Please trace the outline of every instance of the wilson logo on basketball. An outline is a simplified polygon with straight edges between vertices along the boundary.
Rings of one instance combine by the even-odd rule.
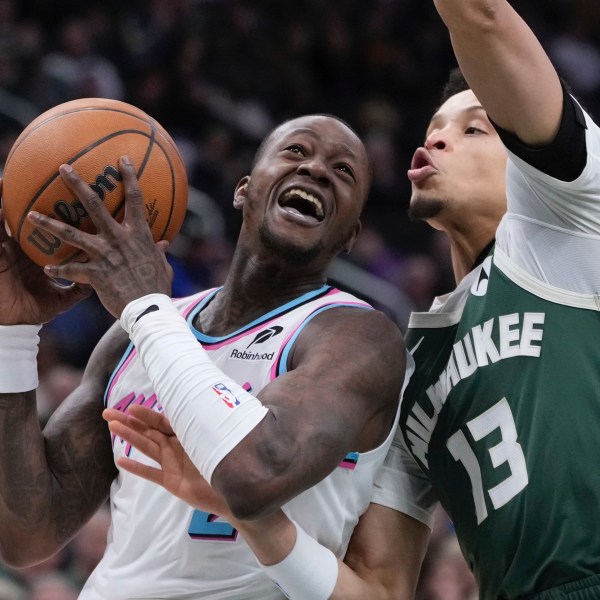
[[[84,219],[88,218],[89,215],[79,200],[74,199],[69,201],[65,200],[59,200],[54,203],[53,207],[53,211],[50,216],[74,227],[78,228]],[[94,183],[89,185],[103,202],[107,194],[112,192],[116,189],[119,182],[122,182],[123,178],[117,169],[113,166],[106,166],[101,174],[96,175]],[[45,255],[52,256],[61,245],[61,241],[48,232],[42,231],[35,227],[26,239]]]
[[[126,154],[135,167],[140,192],[146,204],[145,212],[151,219],[150,229],[155,243],[161,240],[172,241],[177,234],[186,215],[188,192],[188,184],[185,164],[172,137],[157,121],[138,107],[114,99],[96,98],[82,98],[60,104],[39,115],[25,127],[12,146],[3,168],[2,209],[7,229],[29,258],[42,267],[49,264],[60,265],[81,258],[83,251],[34,226],[27,216],[32,210],[53,217],[66,226],[75,227],[93,236],[97,228],[60,174],[60,165],[69,164],[90,187],[117,222],[122,222],[124,215],[125,192],[119,165],[119,158]]]

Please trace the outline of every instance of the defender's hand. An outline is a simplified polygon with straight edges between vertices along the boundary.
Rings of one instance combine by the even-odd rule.
[[[224,500],[207,482],[200,474],[183,449],[173,431],[167,418],[163,415],[144,407],[135,405],[128,408],[128,414],[114,409],[104,409],[103,418],[108,421],[110,431],[159,464],[161,468],[156,468],[126,457],[121,457],[116,461],[120,467],[136,475],[162,486],[171,493],[195,508],[232,520],[232,516]]]

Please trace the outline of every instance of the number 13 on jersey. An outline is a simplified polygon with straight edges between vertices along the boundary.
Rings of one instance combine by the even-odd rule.
[[[486,490],[482,475],[482,471],[475,454],[462,430],[457,431],[448,440],[447,447],[455,460],[462,463],[470,479],[478,526],[488,517],[485,495],[487,491],[494,509],[498,509],[507,503],[528,485],[528,474],[522,447],[517,441],[517,432],[513,416],[506,398],[502,398],[499,402],[477,417],[467,422],[466,426],[476,442],[499,428],[502,440],[488,450],[494,469],[507,462],[511,474],[497,485]]]

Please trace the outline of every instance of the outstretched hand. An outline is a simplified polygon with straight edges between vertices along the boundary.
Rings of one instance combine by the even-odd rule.
[[[67,287],[58,283],[46,275],[43,270],[26,256],[14,239],[7,234],[4,216],[0,210],[0,325],[27,324],[42,324],[67,310],[91,294],[92,287],[76,284]]]
[[[208,483],[201,475],[185,452],[174,433],[167,418],[163,415],[144,407],[135,405],[128,408],[128,414],[111,408],[103,410],[103,417],[109,424],[110,431],[159,464],[161,468],[150,466],[126,457],[118,457],[117,465],[129,472],[159,485],[182,500],[198,509],[232,520],[234,520],[224,500]]]
[[[65,183],[81,202],[98,230],[96,234],[89,234],[63,222],[35,212],[29,213],[28,217],[31,222],[68,244],[84,251],[87,256],[87,262],[71,262],[65,265],[44,267],[46,274],[54,278],[61,278],[92,286],[105,307],[114,317],[119,318],[123,309],[130,301],[151,293],[163,293],[170,296],[173,272],[164,254],[169,243],[162,241],[155,243],[144,214],[144,203],[134,167],[127,157],[121,157],[119,164],[125,191],[125,213],[121,224],[114,219],[99,197],[70,165],[61,165],[60,172]]]

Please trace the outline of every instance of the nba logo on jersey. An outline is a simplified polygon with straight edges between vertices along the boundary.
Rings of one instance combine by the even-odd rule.
[[[240,405],[240,401],[236,398],[232,391],[223,384],[221,383],[216,383],[212,388],[213,390],[228,407],[233,408],[236,406]]]
[[[481,265],[478,277],[473,283],[471,289],[471,293],[476,296],[484,296],[487,291],[491,268],[492,258],[491,256],[488,256]]]

